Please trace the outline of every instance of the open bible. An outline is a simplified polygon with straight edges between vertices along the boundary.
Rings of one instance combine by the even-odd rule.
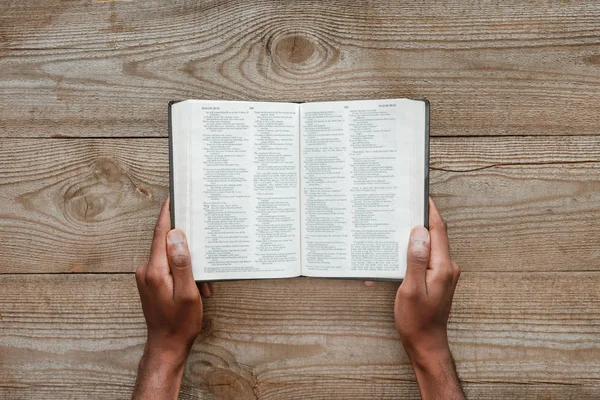
[[[427,225],[428,214],[429,128],[429,103],[425,100],[389,99],[303,103],[188,100],[169,103],[169,134],[171,213],[172,225],[186,231],[195,279],[203,281],[235,279],[279,278],[301,276],[376,279],[403,279],[406,267],[406,253],[410,231],[416,225]]]

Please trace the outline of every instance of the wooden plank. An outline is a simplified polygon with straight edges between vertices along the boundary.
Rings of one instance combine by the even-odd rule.
[[[431,149],[431,191],[449,225],[453,256],[465,271],[569,271],[598,270],[600,266],[600,226],[596,223],[600,218],[600,137],[577,137],[433,138]],[[74,139],[0,139],[0,202],[3,206],[0,214],[0,273],[51,272],[131,272],[146,258],[156,216],[167,193],[168,179],[167,139],[78,140]]]
[[[195,344],[185,374],[182,398],[290,399],[295,398],[417,398],[418,394],[413,375],[394,328],[393,301],[397,283],[379,283],[370,289],[355,281],[298,278],[283,280],[225,282],[214,284],[214,297],[205,302],[205,329]],[[469,398],[597,398],[600,394],[600,272],[574,272],[567,275],[559,273],[464,273],[459,284],[449,325],[450,339],[459,372]],[[44,398],[127,398],[133,386],[136,365],[143,348],[145,329],[133,275],[0,275],[0,396],[4,398],[24,398],[42,394]]]
[[[291,2],[265,0],[144,2],[27,0],[3,4],[0,26],[0,137],[41,136],[166,136],[167,100],[187,98],[237,99],[307,101],[337,99],[406,97],[428,97],[432,103],[432,135],[597,135],[600,116],[600,3],[593,1],[569,2],[462,2],[454,0],[438,1],[385,1],[371,2],[306,0]]]
[[[112,140],[32,139],[28,140],[4,140],[0,142],[0,202],[4,205],[0,211],[0,240],[4,241],[0,251],[0,270],[4,273],[43,272],[105,272],[132,271],[140,264],[146,261],[155,222],[162,203],[167,196],[168,178],[168,150],[166,140]]]
[[[432,142],[431,173],[430,189],[448,224],[453,257],[466,269],[472,271],[575,271],[598,270],[600,266],[600,180],[600,137],[587,138],[553,137],[538,138],[521,137],[500,140],[440,138]]]

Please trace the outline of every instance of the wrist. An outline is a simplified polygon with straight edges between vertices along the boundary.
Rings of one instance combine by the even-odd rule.
[[[410,359],[417,381],[421,395],[421,398],[426,400],[443,398],[452,399],[464,399],[464,394],[462,391],[452,355],[446,338],[442,340],[421,341],[418,346],[412,346],[407,349],[407,353]]]
[[[453,365],[452,356],[449,347],[445,346],[438,349],[425,351],[416,352],[409,355],[412,367],[417,375],[437,375],[440,371],[449,369],[447,368]]]
[[[144,348],[144,352],[140,361],[136,383],[136,389],[134,390],[133,399],[161,398],[176,398],[183,376],[186,361],[189,350],[172,348],[156,342],[149,337]]]
[[[184,367],[191,347],[186,344],[182,345],[178,343],[171,343],[168,341],[155,339],[149,335],[144,350],[144,357],[148,363],[157,366],[163,373],[167,373],[171,372],[176,373],[183,372]]]
[[[404,347],[407,354],[415,371],[425,372],[438,369],[442,366],[449,364],[452,364],[452,357],[446,335],[440,335],[440,337],[432,338],[422,338],[416,343],[404,344]]]

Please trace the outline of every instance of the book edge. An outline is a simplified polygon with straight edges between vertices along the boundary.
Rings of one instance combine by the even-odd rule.
[[[174,193],[174,186],[173,163],[173,143],[172,120],[172,105],[181,102],[181,100],[174,100],[168,102],[168,126],[169,168],[169,198],[171,226],[171,230],[175,228],[175,216]]]
[[[420,99],[411,99],[409,100],[422,101],[425,103],[425,147],[424,194],[424,226],[429,230],[428,218],[429,220],[429,204],[428,206],[429,192],[430,140],[430,101],[426,98]],[[172,118],[172,106],[185,100],[173,100],[168,102],[168,135],[169,157],[169,185],[170,209],[171,229],[175,229],[175,219],[174,192],[173,159],[173,141]],[[325,279],[342,279],[382,281],[397,282],[403,281],[403,278],[373,278],[351,277],[325,277]],[[238,279],[221,279],[213,281],[234,280],[274,279],[278,278],[260,278]],[[307,275],[298,275],[295,277],[311,277]],[[289,102],[300,104],[305,102]]]
[[[425,160],[424,171],[424,222],[423,226],[429,230],[429,184],[430,176],[429,178],[430,160],[430,101],[426,98],[422,99],[417,99],[425,102],[425,152],[424,156]]]

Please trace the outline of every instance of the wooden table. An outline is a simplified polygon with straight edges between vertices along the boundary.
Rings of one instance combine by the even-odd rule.
[[[2,2],[0,13],[0,398],[128,398],[145,339],[145,327],[132,271],[147,257],[153,225],[168,190],[167,100],[188,98],[308,101],[330,99],[429,98],[431,102],[431,192],[448,222],[453,256],[463,269],[449,325],[450,342],[468,398],[529,399],[600,398],[600,4],[596,1],[499,2],[345,1],[94,1],[25,0]],[[370,289],[358,281],[294,279],[215,284],[213,297],[205,302],[206,326],[188,362],[180,398],[283,399],[391,399],[419,397],[414,376],[394,329],[392,307],[397,284],[379,283]]]

